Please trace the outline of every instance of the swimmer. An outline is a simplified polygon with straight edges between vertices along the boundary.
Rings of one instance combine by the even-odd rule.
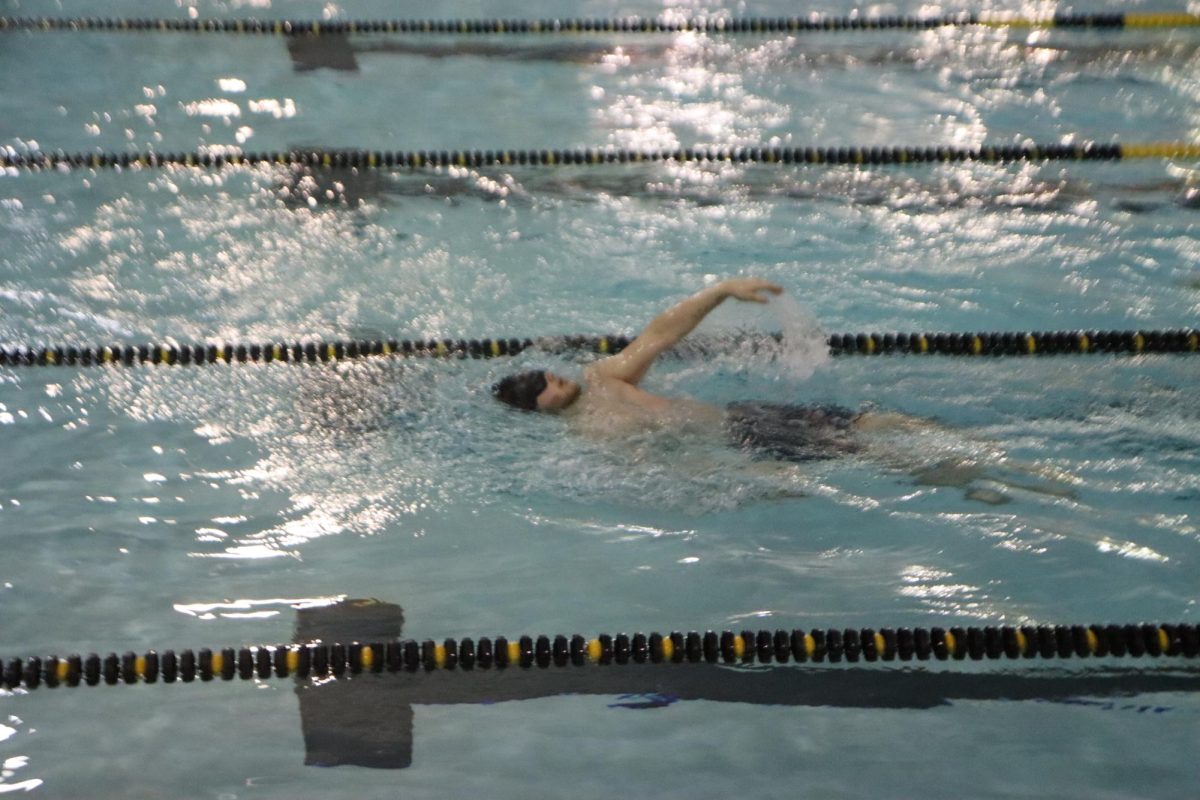
[[[496,398],[519,409],[561,414],[574,430],[595,439],[634,434],[640,430],[665,428],[700,432],[722,430],[743,448],[786,461],[802,461],[858,451],[855,432],[900,423],[900,415],[881,415],[834,406],[739,403],[723,409],[685,398],[668,398],[648,392],[638,386],[658,357],[679,343],[711,312],[729,298],[760,304],[783,292],[780,286],[762,279],[749,277],[724,280],[702,290],[658,315],[633,342],[620,353],[585,367],[580,382],[546,371],[530,371],[506,377],[492,388]]]
[[[521,410],[561,415],[573,431],[592,439],[627,437],[646,431],[667,430],[704,436],[719,436],[759,461],[791,465],[868,451],[868,434],[902,433],[936,428],[933,422],[897,413],[856,410],[835,405],[803,404],[737,403],[721,408],[686,398],[669,398],[651,393],[638,386],[656,360],[691,333],[707,315],[728,299],[762,304],[783,292],[782,287],[761,278],[746,277],[723,280],[702,290],[659,314],[625,350],[585,367],[579,382],[541,369],[507,376],[491,388],[496,399]],[[983,472],[975,464],[911,464],[910,454],[902,454],[914,475],[924,484],[966,487],[977,479],[989,480],[1010,486],[1060,496],[1070,496],[1052,488],[1043,491],[1029,484],[1016,484]],[[967,496],[985,502],[1007,502],[1007,497],[976,490]],[[898,465],[897,454],[870,453],[881,460]],[[1007,461],[1006,465],[1024,472],[1031,471]]]

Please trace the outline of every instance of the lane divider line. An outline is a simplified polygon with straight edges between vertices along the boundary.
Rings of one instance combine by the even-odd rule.
[[[754,664],[883,662],[1044,659],[1165,657],[1195,659],[1200,652],[1200,628],[1194,624],[1089,625],[812,629],[633,634],[585,636],[533,636],[431,640],[264,646],[134,653],[20,659],[4,661],[0,684],[9,690],[147,683],[165,683],[240,679],[353,677],[364,673],[492,670],[654,664]]]
[[[571,149],[371,151],[356,149],[321,149],[246,153],[214,152],[67,153],[59,150],[19,153],[11,147],[0,149],[0,167],[33,171],[86,169],[139,169],[177,167],[201,168],[250,167],[270,165],[328,169],[406,169],[542,166],[587,166],[654,163],[749,164],[826,166],[862,166],[907,165],[964,162],[996,164],[1055,161],[1120,161],[1142,159],[1200,159],[1200,143],[1174,142],[987,145],[978,147],[938,146],[699,147],[643,150],[613,147]]]
[[[630,344],[631,337],[620,335],[576,335],[529,338],[394,340],[235,344],[153,345],[116,344],[91,346],[0,347],[0,366],[131,366],[143,364],[178,366],[199,366],[215,364],[273,363],[317,364],[374,357],[453,359],[485,359],[517,355],[533,348],[550,353],[585,352],[614,355]],[[1200,330],[1179,328],[1165,330],[927,333],[835,333],[826,339],[831,356],[932,355],[977,357],[1109,354],[1195,354],[1200,352]],[[722,337],[695,337],[675,347],[679,356],[705,356],[780,345],[781,333]]]
[[[874,16],[813,14],[787,17],[696,17],[673,19],[643,17],[538,19],[267,20],[241,18],[215,19],[75,17],[0,17],[0,31],[161,33],[166,32],[292,36],[388,34],[465,35],[562,35],[634,33],[679,33],[692,32],[719,35],[748,35],[897,30],[921,31],[944,27],[984,26],[993,28],[1088,29],[1163,29],[1200,26],[1200,14],[1149,11],[1142,12],[1083,14],[1069,13],[1038,17],[1007,13],[958,13],[938,15],[892,15]]]

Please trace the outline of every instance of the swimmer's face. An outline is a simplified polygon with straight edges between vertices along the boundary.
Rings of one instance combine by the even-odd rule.
[[[541,411],[554,411],[566,408],[577,399],[581,391],[581,387],[578,383],[554,374],[545,371],[546,387],[537,397],[537,409]]]

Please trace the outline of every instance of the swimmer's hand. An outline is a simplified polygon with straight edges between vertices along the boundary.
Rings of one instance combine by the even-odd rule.
[[[726,295],[742,301],[762,303],[768,302],[767,294],[778,295],[783,292],[783,287],[762,279],[747,277],[745,278],[734,278],[723,281],[720,285]]]

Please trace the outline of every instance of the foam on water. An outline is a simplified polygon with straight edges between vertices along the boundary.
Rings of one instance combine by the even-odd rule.
[[[805,381],[817,371],[830,363],[831,358],[824,330],[812,309],[804,305],[788,293],[772,298],[770,305],[779,323],[783,337],[779,361],[786,376],[797,383]]]

